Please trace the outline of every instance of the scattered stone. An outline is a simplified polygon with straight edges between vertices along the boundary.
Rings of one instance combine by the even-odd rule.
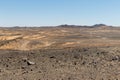
[[[27,64],[30,65],[34,65],[35,63],[36,62],[28,61],[27,60]]]
[[[21,69],[25,69],[27,67],[23,66],[22,65]]]
[[[21,59],[25,62],[28,61],[28,58],[23,58]]]
[[[50,58],[55,58],[55,56],[51,56]]]
[[[113,61],[118,60],[119,61],[120,60],[120,56],[114,56],[112,59]]]

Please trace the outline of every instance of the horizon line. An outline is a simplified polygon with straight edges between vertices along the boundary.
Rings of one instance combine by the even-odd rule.
[[[100,23],[100,24],[87,25],[83,24],[85,25],[75,24],[66,24],[54,25],[30,25],[32,26],[26,25],[21,25],[9,26],[0,26],[1,27],[51,27],[62,26],[66,26],[64,25],[69,26],[89,26],[102,25],[115,27],[119,27],[120,25],[109,25]]]

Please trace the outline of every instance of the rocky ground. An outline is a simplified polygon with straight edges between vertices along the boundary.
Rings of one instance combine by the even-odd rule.
[[[120,78],[120,29],[118,28],[111,28],[113,29],[107,28],[108,29],[102,28],[4,28],[0,29],[0,80],[119,80]]]

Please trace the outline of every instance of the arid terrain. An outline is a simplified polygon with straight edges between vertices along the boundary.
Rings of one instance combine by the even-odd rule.
[[[120,80],[120,28],[114,27],[105,26],[95,27],[66,27],[62,26],[63,27],[27,27],[21,28],[23,27],[4,28],[0,28],[0,80]]]

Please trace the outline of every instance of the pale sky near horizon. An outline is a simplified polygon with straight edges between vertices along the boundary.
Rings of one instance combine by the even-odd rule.
[[[64,24],[77,25],[92,25],[102,23],[109,25],[113,25],[117,26],[120,25],[120,0],[0,0],[0,26],[51,26]]]

